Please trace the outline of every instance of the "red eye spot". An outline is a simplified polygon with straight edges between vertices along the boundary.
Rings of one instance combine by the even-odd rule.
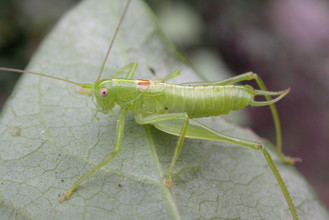
[[[108,90],[104,88],[104,90],[103,88],[100,92],[100,94],[102,97],[106,97],[108,94]]]

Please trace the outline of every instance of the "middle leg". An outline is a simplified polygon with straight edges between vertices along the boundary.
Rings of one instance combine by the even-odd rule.
[[[183,124],[177,129],[180,129],[179,136],[174,153],[168,172],[166,177],[162,177],[162,179],[165,184],[168,188],[172,188],[172,176],[175,165],[181,151],[184,141],[189,123],[189,118],[187,114],[188,113],[168,113],[170,114],[153,115],[144,117],[140,115],[136,117],[136,121],[141,124],[155,124],[159,122],[166,121],[170,123],[171,120],[179,119],[183,119]]]

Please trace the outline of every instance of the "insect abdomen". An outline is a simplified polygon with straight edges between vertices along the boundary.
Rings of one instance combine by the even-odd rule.
[[[187,112],[190,117],[193,118],[215,116],[222,114],[227,114],[229,111],[241,109],[250,104],[254,97],[253,89],[249,85],[243,86],[231,86],[233,85],[225,86],[181,86],[166,84],[165,95],[165,105],[169,112]]]

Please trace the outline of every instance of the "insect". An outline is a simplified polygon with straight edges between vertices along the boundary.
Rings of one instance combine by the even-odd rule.
[[[85,180],[102,167],[109,162],[120,152],[124,129],[126,116],[129,110],[133,112],[137,123],[144,125],[152,125],[159,130],[179,137],[172,160],[167,175],[163,177],[163,182],[168,188],[172,188],[172,177],[176,162],[182,149],[185,137],[190,138],[226,142],[243,146],[262,151],[278,182],[285,197],[294,218],[297,219],[297,215],[292,201],[280,175],[266,149],[262,147],[260,143],[245,140],[224,135],[193,119],[203,117],[216,116],[228,113],[229,111],[243,108],[249,105],[254,106],[270,106],[273,116],[277,132],[277,141],[279,156],[284,162],[294,163],[295,159],[286,157],[282,154],[281,143],[281,132],[277,110],[273,104],[288,94],[289,89],[277,92],[272,92],[268,91],[263,82],[256,74],[250,72],[219,82],[201,82],[185,83],[177,85],[165,83],[181,73],[176,71],[159,80],[138,80],[132,79],[137,68],[137,63],[132,63],[128,64],[121,69],[109,79],[102,79],[102,74],[113,44],[115,40],[130,4],[129,0],[125,8],[113,37],[97,78],[95,84],[82,84],[43,74],[6,68],[1,68],[0,70],[27,73],[63,81],[73,84],[82,88],[81,93],[91,94],[95,98],[98,111],[108,114],[117,104],[120,108],[117,125],[116,137],[114,145],[114,149],[105,159],[75,182],[63,198],[68,199],[76,188]],[[249,80],[255,80],[261,90],[255,90],[251,86],[247,85],[242,86],[233,84]],[[267,101],[255,101],[255,96],[264,96]],[[121,75],[125,76],[122,78],[116,78]],[[271,96],[278,96],[272,100]]]

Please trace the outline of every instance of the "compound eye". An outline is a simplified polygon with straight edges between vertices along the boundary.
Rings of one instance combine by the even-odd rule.
[[[104,88],[102,90],[101,88],[100,95],[100,96],[105,97],[108,95],[108,90]]]

